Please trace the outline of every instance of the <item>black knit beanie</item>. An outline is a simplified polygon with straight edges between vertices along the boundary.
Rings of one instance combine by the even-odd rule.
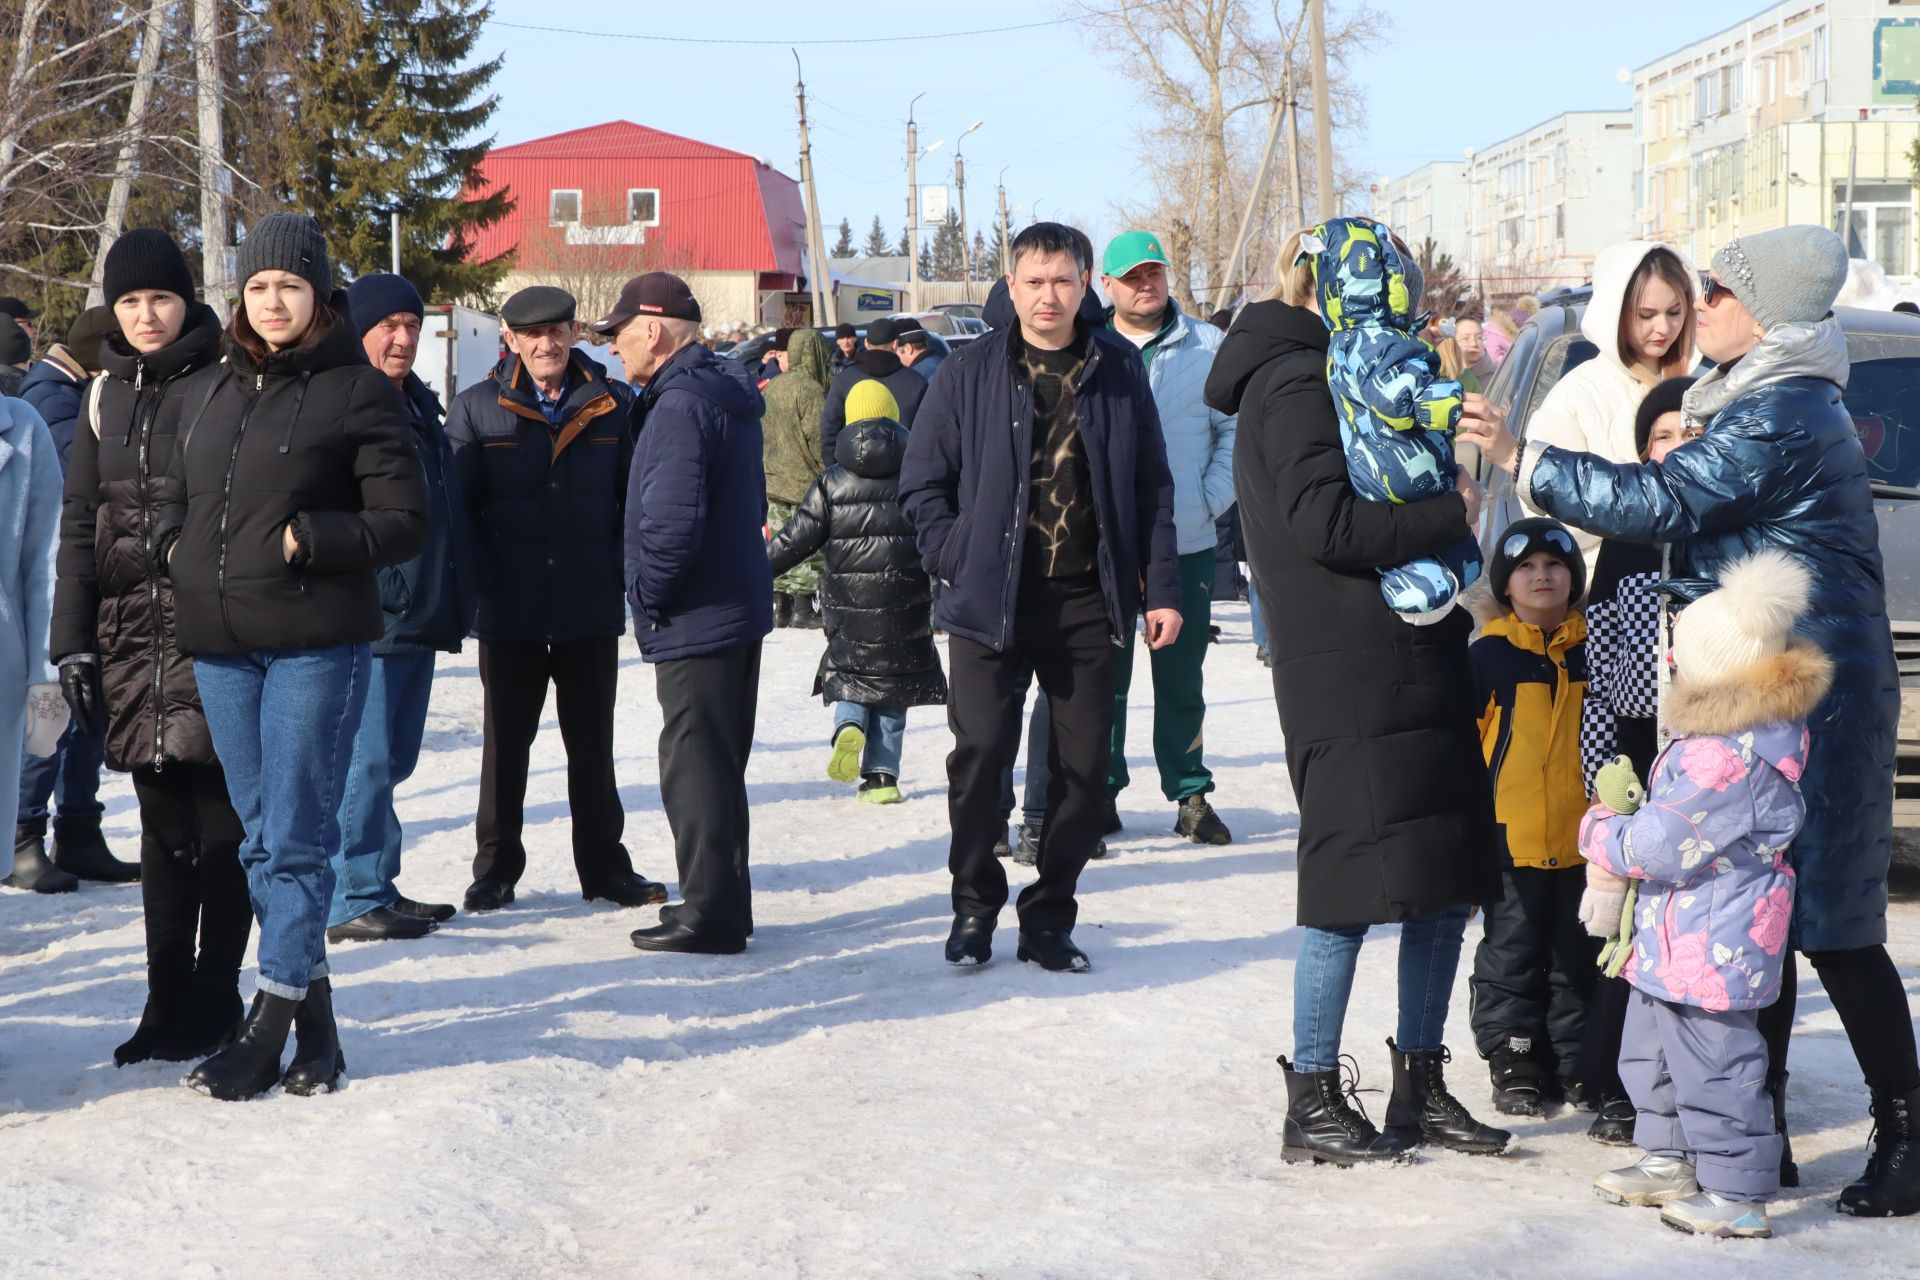
[[[358,278],[346,291],[354,332],[361,337],[391,315],[405,313],[424,319],[424,304],[416,288],[402,277],[388,273],[376,273]]]
[[[111,304],[128,293],[143,290],[165,290],[191,303],[195,293],[193,281],[185,255],[167,232],[158,228],[143,227],[126,231],[114,241],[106,256],[103,285],[106,301]]]
[[[318,299],[325,302],[335,291],[323,233],[317,221],[309,215],[286,212],[268,214],[252,227],[237,251],[237,282],[242,288],[255,275],[268,270],[281,270],[301,277],[312,285]]]
[[[1548,518],[1532,517],[1514,521],[1501,534],[1495,545],[1495,553],[1489,573],[1490,587],[1502,606],[1511,607],[1508,585],[1515,569],[1534,554],[1543,552],[1567,565],[1571,579],[1569,605],[1575,604],[1584,596],[1587,586],[1585,561],[1571,533],[1559,522]]]
[[[1639,458],[1644,459],[1647,455],[1651,431],[1655,422],[1664,413],[1682,411],[1684,394],[1697,380],[1692,375],[1667,378],[1654,386],[1643,399],[1637,411],[1635,425],[1636,451]]]
[[[0,312],[0,366],[15,366],[28,364],[32,358],[32,341],[12,316]]]

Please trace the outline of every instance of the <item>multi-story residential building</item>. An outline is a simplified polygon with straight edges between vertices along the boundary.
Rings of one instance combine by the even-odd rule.
[[[1483,296],[1498,299],[1588,280],[1595,255],[1632,232],[1634,144],[1630,111],[1569,111],[1468,155],[1469,211],[1466,263]]]
[[[1466,165],[1462,162],[1435,161],[1402,177],[1387,181],[1372,190],[1374,212],[1417,251],[1428,238],[1434,240],[1437,253],[1449,256],[1464,271],[1468,252],[1469,190]]]
[[[1915,276],[1914,149],[1920,134],[1920,0],[1784,0],[1742,22],[1647,63],[1632,73],[1638,154],[1638,233],[1684,247],[1698,262],[1733,237],[1792,223],[1812,223],[1841,229],[1851,212],[1850,248],[1855,257],[1873,258],[1893,277]]]

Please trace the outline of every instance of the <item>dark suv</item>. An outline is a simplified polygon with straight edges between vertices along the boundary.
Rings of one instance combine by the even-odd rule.
[[[1896,773],[1895,824],[1920,829],[1920,585],[1913,576],[1920,565],[1920,317],[1883,311],[1839,307],[1835,313],[1847,335],[1851,365],[1849,384],[1843,396],[1862,440],[1873,485],[1886,578],[1887,602],[1903,691]],[[1596,355],[1596,348],[1579,332],[1582,305],[1547,305],[1525,325],[1487,388],[1489,398],[1507,410],[1512,431],[1524,439],[1528,418],[1564,373]],[[1491,557],[1491,541],[1506,523],[1522,514],[1506,473],[1490,474],[1482,463],[1480,480],[1487,490],[1481,531],[1483,547]]]

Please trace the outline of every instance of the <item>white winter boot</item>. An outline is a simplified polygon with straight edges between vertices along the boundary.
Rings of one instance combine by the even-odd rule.
[[[1597,1195],[1614,1203],[1654,1208],[1699,1192],[1693,1164],[1677,1157],[1648,1155],[1632,1166],[1604,1173],[1594,1180],[1593,1186]]]
[[[1685,1232],[1724,1238],[1769,1238],[1771,1234],[1766,1203],[1730,1200],[1706,1190],[1668,1203],[1662,1208],[1661,1221],[1666,1225]]]

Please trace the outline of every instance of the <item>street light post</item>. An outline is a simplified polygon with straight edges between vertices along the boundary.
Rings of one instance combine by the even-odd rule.
[[[1001,236],[1000,255],[1000,270],[1003,277],[1009,275],[1011,270],[1009,256],[1011,240],[1008,210],[1004,185],[1004,176],[1007,165],[1000,172],[997,182],[997,188]]]
[[[978,119],[960,135],[956,143],[955,165],[958,194],[963,257],[963,299],[971,302],[971,251],[965,191],[964,157],[961,153],[965,137],[980,128],[984,122]]]
[[[907,307],[909,311],[917,310],[918,280],[917,262],[918,228],[917,160],[918,156],[917,130],[913,113],[919,97],[925,96],[924,91],[910,101],[907,135],[909,190],[907,196],[907,266],[908,276]]]

